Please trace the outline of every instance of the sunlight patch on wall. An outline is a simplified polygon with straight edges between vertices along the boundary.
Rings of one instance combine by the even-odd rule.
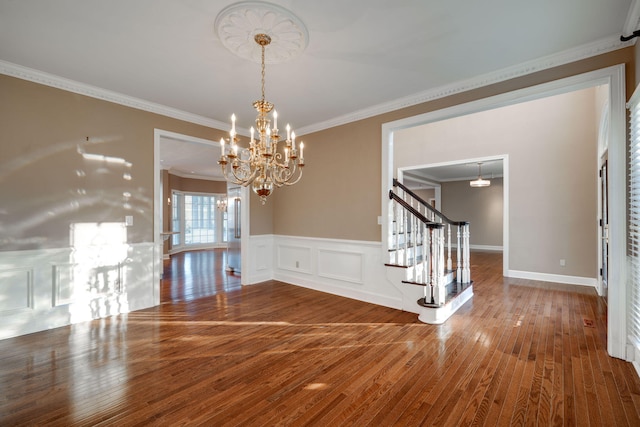
[[[63,292],[65,299],[73,302],[70,308],[71,323],[121,313],[128,312],[128,305],[125,292],[126,274],[126,266],[128,258],[129,246],[127,242],[127,231],[125,223],[76,223],[71,225],[70,235],[72,275],[65,278],[70,287],[67,292]],[[54,295],[59,294],[61,290],[57,290]]]

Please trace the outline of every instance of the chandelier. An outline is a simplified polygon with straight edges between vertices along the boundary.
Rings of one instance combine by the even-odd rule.
[[[490,186],[490,180],[484,179],[482,177],[481,167],[482,163],[480,161],[478,164],[479,171],[477,179],[473,180],[470,181],[470,186],[473,187],[485,187]]]
[[[219,161],[224,176],[227,181],[244,186],[251,186],[254,192],[260,197],[261,203],[265,204],[267,198],[273,191],[275,187],[292,185],[298,182],[302,176],[302,170],[305,164],[303,154],[304,146],[303,142],[299,142],[299,151],[296,145],[295,134],[287,123],[286,128],[286,139],[281,141],[277,121],[278,117],[277,112],[273,109],[274,105],[265,99],[265,49],[271,42],[271,38],[268,34],[259,33],[254,36],[254,40],[261,47],[262,86],[262,98],[252,103],[258,114],[255,123],[257,128],[251,127],[250,131],[251,135],[248,147],[240,147],[235,125],[236,120],[235,113],[231,118],[231,127],[228,148],[223,137],[220,141],[221,153]],[[273,127],[268,115],[272,111]],[[279,150],[279,144],[282,142],[283,150]]]

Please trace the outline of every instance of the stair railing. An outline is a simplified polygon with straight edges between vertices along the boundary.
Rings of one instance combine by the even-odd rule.
[[[405,267],[411,270],[411,279],[408,283],[416,284],[424,286],[424,301],[430,304],[444,305],[446,295],[444,279],[443,224],[431,221],[401,197],[390,190],[389,197],[392,202],[393,216],[394,220],[390,232],[390,257],[388,265]]]
[[[470,246],[469,223],[466,221],[454,221],[450,219],[397,180],[393,178],[393,186],[399,189],[398,193],[398,197],[403,200],[406,204],[420,214],[430,222],[441,224],[446,227],[446,243],[443,235],[443,244],[446,249],[446,270],[452,271],[452,263],[451,248],[452,250],[451,231],[452,227],[455,227],[457,231],[456,240],[456,282],[466,284],[471,282],[470,273]]]

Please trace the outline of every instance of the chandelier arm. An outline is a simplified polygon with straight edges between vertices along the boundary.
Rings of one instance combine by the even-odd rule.
[[[223,176],[224,176],[226,180],[231,182],[235,184],[241,184],[241,182],[237,180],[233,174],[230,176],[225,164],[223,164],[222,167]]]
[[[300,181],[300,180],[302,177],[302,168],[299,168],[298,171],[298,177],[293,181],[287,181],[283,183],[283,185],[288,186],[294,185],[295,184]]]
[[[250,183],[251,171],[250,163],[246,160],[238,160],[239,165],[236,169],[232,167],[231,171],[235,180],[240,181],[235,183],[239,184],[246,185]],[[247,184],[244,183],[247,182]]]
[[[280,170],[278,175],[274,180],[278,187],[282,187],[284,185],[288,186],[296,183],[300,180],[302,173],[302,168],[297,166],[299,165],[294,163],[293,167]],[[297,172],[297,177],[292,182],[292,180],[296,175]]]
[[[272,169],[271,167],[271,172],[274,182],[281,186],[283,182],[287,181],[292,173],[291,170],[281,163],[274,162]]]

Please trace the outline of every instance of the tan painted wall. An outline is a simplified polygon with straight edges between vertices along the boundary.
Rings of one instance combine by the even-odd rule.
[[[425,201],[429,202],[430,199],[434,199],[435,197],[435,189],[415,189],[413,190],[412,190],[416,195]]]
[[[344,125],[302,136],[305,143],[306,174],[298,185],[275,192],[273,228],[274,234],[374,241],[381,241],[381,228],[377,223],[377,216],[381,215],[381,126],[385,123],[508,92],[618,64],[626,64],[627,88],[635,87],[634,47],[630,47],[591,58],[451,96]]]
[[[638,84],[640,84],[640,67],[635,66],[634,70],[628,71],[630,73],[635,77],[635,80],[633,85],[627,87],[627,92],[629,95],[632,94]],[[632,47],[634,54],[634,58],[640,58],[640,42],[639,44],[637,40],[636,42],[633,48]]]
[[[258,196],[252,191],[250,191],[250,235],[265,235],[273,233],[273,218],[275,199],[273,194],[267,198],[266,204],[262,205]],[[278,193],[281,191],[288,191],[285,189],[276,189],[274,194]]]
[[[134,214],[134,225],[128,229],[130,243],[153,241],[153,129],[157,128],[217,141],[225,132],[138,110],[6,76],[0,76],[0,197],[0,251],[67,246],[69,242],[69,224],[74,222],[121,221],[125,215]],[[380,214],[381,174],[381,127],[383,123],[621,63],[627,64],[627,88],[635,87],[634,47],[630,47],[574,63],[318,132],[302,136],[307,164],[302,181],[296,186],[278,189],[262,209],[251,209],[251,234],[276,234],[372,241],[381,241],[381,231],[376,219]],[[88,152],[125,160],[132,165],[125,171],[119,163],[98,164],[94,161],[84,160],[78,151],[88,135],[92,143],[83,148]],[[251,207],[260,207],[256,198],[252,196]],[[127,172],[131,180],[122,179]],[[124,193],[132,194],[126,201]]]
[[[597,172],[598,122],[596,116],[596,88],[579,91],[459,117],[397,132],[394,136],[396,162],[399,167],[458,161],[489,156],[509,155],[509,269],[595,278],[597,267]],[[472,227],[471,234],[484,233],[477,227]],[[450,213],[443,202],[443,212],[450,217]],[[560,267],[560,259],[566,259],[566,267]]]
[[[169,186],[170,190],[175,190],[187,192],[199,193],[222,194],[226,194],[227,190],[227,185],[226,181],[217,181],[198,179],[183,177],[172,174],[169,173]]]
[[[503,247],[503,180],[499,178],[492,178],[490,187],[476,188],[470,187],[468,180],[447,182],[441,183],[441,203],[442,211],[449,218],[456,221],[467,221],[470,225],[470,244],[475,245]]]
[[[86,222],[123,222],[125,215],[132,215],[135,222],[128,229],[128,243],[153,242],[154,128],[215,140],[224,134],[220,131],[22,80],[0,74],[0,243],[0,250],[13,250],[66,247],[70,244],[69,228],[71,223]],[[82,152],[103,156],[104,160],[88,160],[83,157]]]

